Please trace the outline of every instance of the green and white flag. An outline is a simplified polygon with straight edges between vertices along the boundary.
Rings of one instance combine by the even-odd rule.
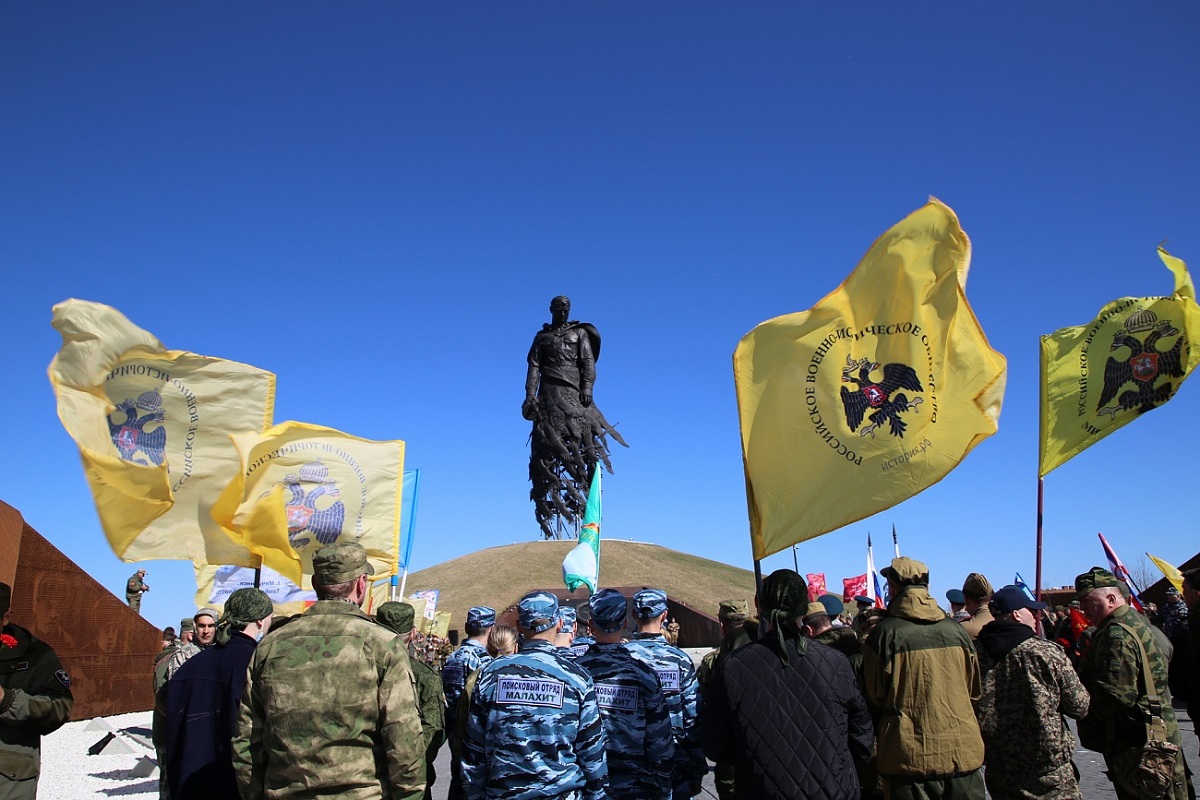
[[[573,592],[581,586],[587,585],[590,595],[597,591],[600,555],[601,485],[601,465],[596,463],[589,492],[581,530],[578,538],[579,544],[568,553],[563,563],[563,579],[568,590]]]

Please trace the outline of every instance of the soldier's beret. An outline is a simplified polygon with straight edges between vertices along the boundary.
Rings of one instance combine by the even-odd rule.
[[[619,591],[610,588],[600,590],[589,599],[589,608],[593,624],[604,633],[612,633],[620,629],[624,626],[627,616],[627,600]]]
[[[874,605],[874,601],[871,597],[864,595],[858,595],[853,598],[856,604],[865,605],[869,606]]]
[[[927,586],[929,579],[929,571],[927,566],[923,563],[907,557],[897,557],[892,560],[891,564],[880,571],[882,576],[900,586],[909,585]]]
[[[979,573],[972,573],[967,576],[964,582],[962,589],[963,594],[978,599],[988,599],[993,595],[993,590],[987,578],[983,575]]]
[[[194,620],[191,618],[183,618],[180,623],[180,633],[188,631],[194,632],[195,628]]]
[[[471,625],[477,625],[480,627],[491,627],[495,625],[496,619],[496,613],[494,609],[489,607],[482,606],[478,607],[472,607],[468,610],[466,618],[466,624]]]
[[[818,598],[818,602],[823,605],[827,614],[832,618],[836,618],[843,612],[845,607],[843,601],[835,595],[827,593],[822,595]]]
[[[1111,588],[1124,589],[1122,584],[1109,570],[1096,566],[1088,571],[1077,576],[1075,580],[1075,587],[1076,591],[1075,600],[1079,600],[1084,596],[1098,588]]]
[[[8,612],[11,606],[11,597],[12,591],[10,586],[6,583],[0,582],[0,615]]]
[[[406,634],[414,628],[415,612],[414,607],[406,603],[389,601],[380,605],[375,613],[376,620],[398,634]]]
[[[327,545],[318,550],[313,556],[313,583],[320,585],[327,586],[349,582],[364,574],[370,575],[374,574],[374,567],[368,562],[365,549],[357,543],[347,542]]]
[[[574,634],[577,623],[577,617],[576,610],[570,606],[560,606],[558,613],[558,617],[562,622],[562,626],[561,630],[563,633]]]
[[[748,604],[746,600],[730,599],[719,601],[718,618],[721,622],[736,623],[744,622],[748,617]]]
[[[958,604],[960,605],[965,604],[965,597],[963,592],[958,589],[951,589],[946,592],[947,601],[953,604]]]
[[[559,604],[557,599],[553,594],[546,592],[532,592],[523,597],[518,603],[518,618],[520,627],[536,634],[547,630],[556,624]]]
[[[659,616],[667,612],[667,594],[661,590],[655,589],[643,589],[633,595],[634,612],[638,619],[645,620]]]

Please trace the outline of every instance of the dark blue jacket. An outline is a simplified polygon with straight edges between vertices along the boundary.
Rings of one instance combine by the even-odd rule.
[[[257,642],[245,633],[235,632],[224,647],[210,647],[188,660],[167,683],[167,714],[165,748],[166,773],[171,800],[240,800],[233,769],[231,744],[248,667]]]

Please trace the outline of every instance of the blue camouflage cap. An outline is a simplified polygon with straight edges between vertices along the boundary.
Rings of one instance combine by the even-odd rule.
[[[496,621],[496,613],[494,609],[489,607],[482,606],[478,607],[472,607],[467,611],[466,623],[486,627],[494,626]]]
[[[643,589],[633,595],[634,611],[639,620],[651,619],[666,613],[668,609],[666,593],[658,589]]]
[[[561,633],[574,634],[577,623],[577,614],[576,609],[570,606],[560,606],[558,613],[558,619],[562,621]]]
[[[604,633],[612,633],[624,627],[628,612],[626,598],[618,590],[609,588],[600,590],[589,599],[589,605],[592,621],[597,628]]]
[[[557,621],[559,604],[557,598],[549,592],[540,591],[529,593],[520,600],[518,606],[518,617],[520,627],[536,634],[547,630],[555,625]]]

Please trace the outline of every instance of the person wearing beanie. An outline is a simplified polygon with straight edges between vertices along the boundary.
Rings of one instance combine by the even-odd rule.
[[[404,642],[361,610],[374,569],[362,544],[336,541],[313,552],[311,583],[318,599],[312,606],[264,639],[254,651],[247,673],[233,744],[233,766],[242,800],[331,797],[347,800],[421,800],[425,786],[425,752],[413,678]]]
[[[480,670],[470,702],[463,745],[462,770],[467,797],[471,800],[490,798],[578,798],[582,800],[604,800],[608,775],[605,754],[605,739],[596,692],[591,676],[572,659],[562,656],[553,643],[561,627],[556,596],[541,590],[527,595],[518,602],[518,624],[525,641],[516,654],[492,660]]]
[[[896,799],[955,796],[967,800],[982,800],[986,796],[983,777],[984,747],[973,705],[981,695],[981,676],[977,655],[963,624],[950,620],[929,593],[929,569],[924,563],[902,556],[880,571],[889,584],[888,613],[867,637],[863,649],[863,691],[877,719],[877,765],[887,796]]]
[[[700,685],[691,656],[669,643],[663,632],[663,624],[667,617],[667,593],[660,589],[643,589],[633,595],[633,615],[637,622],[637,632],[625,645],[634,656],[646,662],[657,674],[667,701],[667,710],[671,712],[671,726],[675,739],[675,766],[672,779],[676,798],[695,797],[700,791],[700,785],[708,771],[708,762],[704,760],[704,748],[700,742]]]
[[[13,800],[35,800],[39,775],[41,737],[58,729],[69,719],[73,703],[69,677],[52,648],[22,627],[12,623],[12,587],[0,582],[0,797]]]
[[[791,569],[780,569],[764,578],[755,604],[768,629],[762,638],[729,654],[718,662],[704,711],[703,726],[705,751],[709,758],[734,761],[734,797],[768,800],[814,796],[831,800],[857,800],[861,792],[855,763],[869,760],[874,733],[869,713],[846,657],[833,649],[812,642],[800,630],[799,621],[808,612],[822,616],[828,625],[828,610],[819,603],[810,604],[806,581]]]
[[[976,642],[984,677],[978,715],[986,752],[985,782],[993,800],[1030,797],[1080,800],[1082,796],[1072,758],[1075,746],[1063,715],[1079,720],[1087,713],[1090,698],[1061,646],[1036,636],[1036,614],[1047,606],[1030,598],[1019,586],[1009,585],[995,592],[989,606],[995,620],[983,628]]]
[[[426,777],[425,800],[432,800],[432,787],[436,778],[435,762],[437,754],[446,737],[446,702],[440,677],[425,663],[415,658],[410,658],[410,664],[416,684],[417,695],[426,755]],[[415,634],[415,608],[408,603],[389,601],[381,604],[376,611],[375,620],[396,633],[407,645],[411,645]]]
[[[609,778],[607,796],[611,800],[670,800],[673,790],[671,776],[674,746],[671,720],[657,676],[649,666],[634,657],[621,642],[628,613],[626,597],[616,589],[602,589],[589,598],[589,626],[596,644],[576,660],[591,675],[595,685],[605,732]]]
[[[486,648],[488,636],[496,621],[496,611],[484,605],[469,608],[465,623],[466,641],[446,658],[441,671],[444,694],[447,702],[446,729],[450,733],[451,771],[448,800],[465,800],[465,793],[461,775],[461,742],[456,733],[462,726],[457,723],[456,716],[467,677],[492,660]]]
[[[238,800],[239,796],[232,764],[231,742],[246,678],[247,667],[258,642],[271,627],[273,603],[262,590],[242,587],[228,597],[216,627],[214,645],[188,659],[165,684],[166,708],[163,753],[166,763],[160,763],[160,770],[166,774],[169,796],[174,800]]]

